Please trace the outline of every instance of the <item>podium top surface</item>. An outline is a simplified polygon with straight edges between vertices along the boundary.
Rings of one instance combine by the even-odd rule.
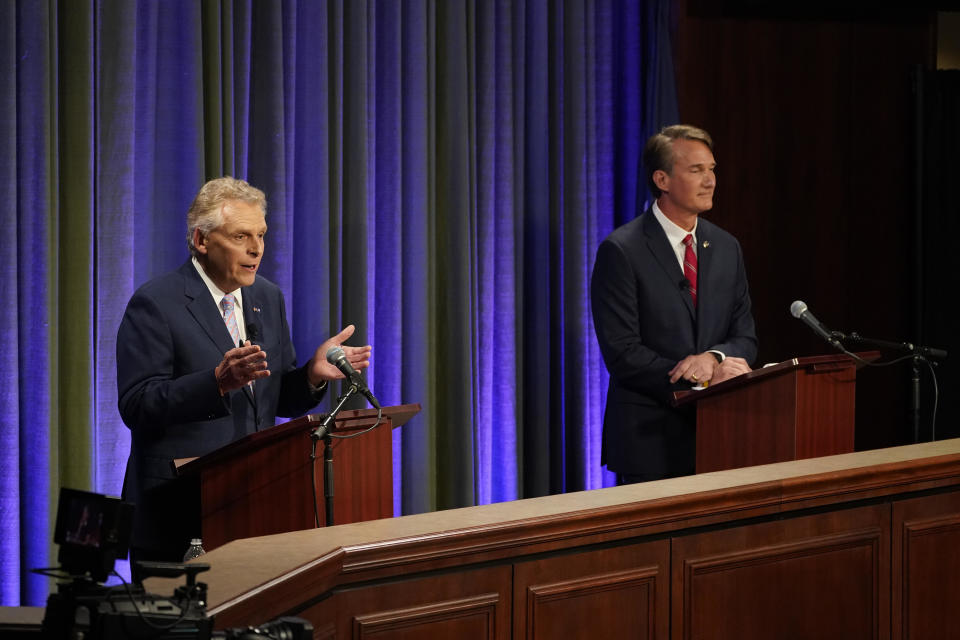
[[[177,475],[188,475],[197,473],[210,466],[236,457],[275,441],[293,437],[308,437],[311,432],[327,415],[319,413],[306,415],[246,436],[223,447],[198,458],[184,458],[171,461]],[[355,431],[371,427],[376,423],[377,413],[376,409],[342,410],[336,419],[333,432]],[[392,429],[403,425],[421,410],[420,403],[413,403],[382,408],[383,421],[389,421]]]
[[[803,369],[813,371],[844,369],[860,365],[852,358],[845,354],[838,353],[825,355],[794,358],[778,363],[762,367],[701,390],[689,390],[677,391],[673,393],[673,406],[680,406],[707,398],[728,393],[736,389],[755,384],[772,377]],[[871,351],[854,354],[863,360],[870,361],[877,359],[880,354],[876,351]]]

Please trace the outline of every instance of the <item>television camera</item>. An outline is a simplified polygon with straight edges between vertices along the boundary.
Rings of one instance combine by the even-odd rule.
[[[207,640],[213,638],[293,640],[309,640],[312,636],[312,627],[308,621],[292,617],[283,617],[258,626],[214,631],[214,620],[206,611],[207,585],[197,580],[199,574],[209,569],[208,563],[190,563],[138,562],[141,575],[174,578],[185,576],[185,584],[177,587],[169,597],[147,593],[141,583],[129,584],[121,579],[122,584],[110,587],[103,584],[114,571],[115,560],[127,556],[134,505],[109,496],[61,487],[53,542],[59,545],[58,568],[33,570],[38,573],[61,579],[55,592],[50,594],[42,625],[43,637],[66,640],[173,639]]]

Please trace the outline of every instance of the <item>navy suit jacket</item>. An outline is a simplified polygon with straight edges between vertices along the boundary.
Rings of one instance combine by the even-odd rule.
[[[123,498],[136,504],[131,546],[163,552],[175,559],[186,550],[190,538],[199,536],[199,497],[195,481],[175,478],[171,465],[172,459],[205,455],[254,431],[274,425],[277,416],[299,416],[315,406],[319,398],[311,390],[304,367],[297,368],[281,290],[267,279],[257,276],[254,284],[241,290],[247,334],[265,350],[271,376],[257,381],[252,393],[247,387],[220,397],[214,370],[233,343],[219,309],[190,260],[177,270],[150,281],[135,292],[129,302],[118,331],[117,346],[118,407],[122,418],[131,431],[131,450],[124,481]]]
[[[600,349],[610,376],[604,420],[601,459],[611,470],[622,474],[667,477],[695,472],[695,419],[691,409],[677,409],[670,405],[673,390],[689,388],[689,384],[670,385],[668,373],[683,357],[713,349],[754,362],[757,344],[741,247],[733,236],[701,217],[698,221],[698,305],[693,306],[677,256],[651,209],[641,216],[613,231],[599,247],[591,283],[592,312]]]

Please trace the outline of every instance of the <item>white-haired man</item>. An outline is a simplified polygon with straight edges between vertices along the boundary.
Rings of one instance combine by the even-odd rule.
[[[252,432],[274,425],[276,416],[300,416],[318,403],[329,381],[344,376],[323,357],[329,348],[344,343],[354,332],[352,324],[322,344],[305,365],[297,367],[280,288],[257,273],[264,251],[266,201],[263,192],[243,181],[224,176],[204,184],[191,205],[187,216],[189,259],[175,271],[152,280],[134,292],[118,330],[117,349],[118,406],[121,416],[133,435],[122,496],[136,505],[131,543],[131,560],[180,561],[192,537],[199,536],[199,498],[195,482],[173,477],[171,459],[204,455]],[[355,370],[368,367],[371,347],[342,347]]]

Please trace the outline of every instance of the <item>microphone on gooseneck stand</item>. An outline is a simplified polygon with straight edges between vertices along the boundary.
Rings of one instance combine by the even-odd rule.
[[[818,335],[831,345],[837,348],[842,348],[838,340],[838,336],[824,327],[820,322],[809,310],[805,302],[798,300],[792,303],[790,309],[792,315],[801,320],[806,324]]]
[[[356,371],[348,361],[342,348],[336,345],[328,350],[326,356],[327,361],[339,369],[350,383],[356,386],[358,390],[365,396],[373,407],[379,410],[381,406],[374,395],[367,386],[365,381],[359,372]]]

